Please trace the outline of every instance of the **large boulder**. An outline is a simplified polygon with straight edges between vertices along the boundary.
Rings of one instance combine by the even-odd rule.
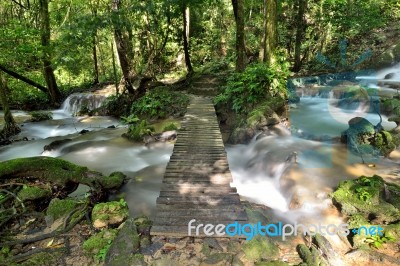
[[[92,215],[93,225],[96,228],[106,228],[110,226],[117,226],[123,222],[128,218],[129,214],[128,206],[124,200],[119,201],[113,201],[104,203],[100,203],[95,205],[92,211]]]
[[[349,128],[342,133],[341,138],[342,143],[346,143],[349,150],[357,154],[369,154],[375,156],[386,156],[390,154],[396,147],[392,137],[391,133],[384,130],[378,131],[373,124],[366,119],[361,117],[355,117],[348,122]]]

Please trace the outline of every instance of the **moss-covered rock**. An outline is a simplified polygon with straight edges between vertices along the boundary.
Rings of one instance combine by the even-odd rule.
[[[30,121],[33,122],[37,122],[41,121],[50,120],[53,118],[51,112],[41,111],[33,111],[31,112],[30,113],[31,117]]]
[[[36,200],[50,197],[51,196],[51,192],[49,189],[45,189],[34,186],[24,186],[18,193],[17,195],[21,201]]]
[[[79,183],[87,185],[91,187],[99,187],[98,179],[102,176],[101,174],[90,170],[86,167],[79,166],[62,159],[42,156],[38,157],[20,158],[2,162],[0,164],[0,180],[14,177],[19,178],[30,177],[31,179],[40,179],[41,181],[54,183],[58,186],[66,186],[72,183]]]
[[[110,176],[105,176],[99,180],[102,186],[107,189],[116,189],[120,187],[124,182],[125,178],[126,180],[126,175],[121,172],[114,172],[109,175]]]
[[[143,215],[139,216],[134,218],[134,222],[137,228],[138,233],[145,235],[148,235],[150,230],[151,225],[152,227],[152,222],[147,216]]]
[[[76,200],[70,199],[61,199],[55,198],[51,200],[46,212],[46,215],[51,216],[55,220],[68,214],[73,210],[77,208],[80,203]]]
[[[92,218],[94,227],[99,228],[104,228],[110,226],[116,226],[120,224],[126,220],[129,216],[129,212],[128,207],[125,201],[122,199],[119,201],[113,201],[104,203],[100,203],[95,205],[92,211]]]
[[[83,247],[84,251],[88,254],[93,256],[99,253],[100,250],[104,249],[109,247],[116,236],[118,232],[118,229],[105,229],[92,236],[83,243]]]
[[[208,256],[201,262],[200,266],[218,266],[231,265],[233,257],[233,255],[229,253],[215,253]]]
[[[248,241],[243,244],[242,249],[245,254],[247,259],[254,262],[268,259],[269,260],[279,259],[279,250],[277,246],[267,237],[265,237],[257,236],[252,239]]]
[[[357,179],[342,181],[337,189],[332,195],[334,203],[340,208],[341,212],[349,216],[361,214],[369,221],[372,219],[383,224],[395,222],[400,220],[400,187],[394,184],[385,183],[381,177],[375,175],[372,177],[367,177],[363,176]]]
[[[106,255],[105,261],[106,265],[110,266],[115,265],[143,265],[141,264],[132,264],[133,260],[143,261],[136,257],[132,256],[139,251],[141,241],[134,220],[131,218],[126,221],[116,237],[113,242]]]
[[[263,262],[259,262],[254,265],[258,266],[287,266],[290,264],[286,264],[288,263],[281,261],[277,260],[275,261]]]

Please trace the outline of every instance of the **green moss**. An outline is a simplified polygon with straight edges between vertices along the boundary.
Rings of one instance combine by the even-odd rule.
[[[118,232],[118,229],[105,229],[96,234],[92,236],[83,243],[83,250],[89,254],[94,255],[99,254],[97,253],[108,245],[110,245],[116,236]]]
[[[126,220],[129,215],[128,207],[125,201],[122,199],[119,201],[113,201],[104,203],[100,203],[95,205],[92,211],[92,219],[96,227],[101,228],[99,227],[104,227],[110,225],[114,225],[119,224]]]
[[[263,259],[274,259],[279,257],[279,250],[275,244],[268,238],[266,237],[257,236],[252,239],[248,241],[243,244],[242,249],[246,256],[246,258],[252,261],[259,261]]]
[[[287,262],[279,261],[271,261],[269,262],[261,262],[254,264],[257,266],[287,266],[290,264],[285,263]]]
[[[64,186],[71,182],[84,184],[92,187],[96,186],[97,178],[102,174],[95,172],[89,171],[88,168],[76,165],[62,159],[42,156],[38,157],[20,158],[2,162],[0,164],[0,179],[15,177],[24,177],[28,176],[45,181],[52,182],[60,186]]]
[[[166,125],[163,129],[163,131],[167,131],[178,130],[178,128],[176,124],[174,123],[170,123]]]
[[[51,112],[37,111],[32,111],[34,112],[30,112],[31,117],[30,121],[33,122],[37,122],[41,121],[50,120],[52,119],[52,114]]]
[[[358,179],[342,181],[336,191],[332,194],[333,200],[340,208],[343,213],[350,216],[354,215],[362,215],[365,217],[377,217],[380,221],[389,223],[400,220],[400,210],[397,201],[397,196],[400,192],[400,188],[396,185],[386,183],[386,188],[389,192],[391,196],[387,200],[385,194],[385,183],[381,177],[374,175],[376,176],[368,177],[363,176]],[[359,216],[354,218],[359,220]]]
[[[79,202],[75,200],[69,199],[62,199],[54,198],[50,203],[46,212],[47,215],[51,215],[54,219],[57,219],[68,214],[69,213],[73,210],[76,209],[79,204]]]
[[[126,177],[126,175],[121,172],[114,172],[109,175],[110,176],[105,176],[99,180],[102,186],[107,189],[115,189],[120,187],[123,183]]]
[[[18,265],[27,266],[46,266],[57,265],[57,259],[61,256],[61,252],[47,253],[49,252],[44,252],[33,255],[29,260],[28,260]]]
[[[20,190],[17,195],[22,201],[33,200],[35,200],[45,198],[51,196],[51,191],[47,189],[43,189],[38,187],[30,186],[24,186],[23,189]]]

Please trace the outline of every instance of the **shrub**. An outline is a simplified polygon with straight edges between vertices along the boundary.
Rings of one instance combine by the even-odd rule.
[[[167,89],[160,87],[161,88],[156,88],[146,93],[146,95],[142,97],[133,103],[131,107],[131,113],[136,115],[141,118],[160,119],[166,118],[170,116],[183,116],[189,103],[189,98],[187,95],[177,92],[168,91]]]
[[[30,121],[33,122],[37,122],[41,121],[50,120],[52,119],[52,114],[51,112],[39,111],[34,111],[30,112],[31,117]]]
[[[146,121],[147,120],[140,120],[135,123],[130,125],[128,129],[128,132],[123,134],[122,136],[134,141],[140,141],[142,140],[144,136],[148,136],[152,134],[154,131],[154,127],[148,125]]]
[[[176,124],[174,123],[170,123],[166,125],[163,129],[163,131],[167,131],[178,130],[178,128]]]
[[[286,79],[288,75],[288,67],[286,63],[284,63],[273,65],[261,64],[253,64],[248,66],[243,73],[233,73],[228,79],[227,85],[223,88],[223,92],[216,97],[215,102],[217,104],[222,103],[226,103],[232,106],[232,109],[237,113],[247,113],[253,109],[256,106],[271,97],[285,99],[287,98]]]

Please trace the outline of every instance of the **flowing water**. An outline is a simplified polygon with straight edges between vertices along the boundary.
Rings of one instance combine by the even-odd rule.
[[[300,103],[292,106],[289,112],[291,128],[281,125],[270,128],[268,135],[258,140],[254,139],[247,145],[226,146],[229,163],[233,176],[233,186],[237,187],[239,193],[243,198],[271,207],[278,217],[291,222],[298,221],[338,222],[337,213],[331,213],[329,194],[340,181],[349,178],[357,177],[362,174],[371,175],[375,173],[384,174],[398,167],[398,163],[382,158],[373,169],[360,163],[361,159],[348,152],[345,147],[336,140],[340,133],[348,127],[347,123],[352,117],[361,116],[376,124],[380,121],[379,116],[368,105],[360,104],[346,108],[338,107],[339,97],[332,92],[323,95],[303,93]],[[85,106],[91,109],[100,106],[105,95],[75,94],[67,98],[61,109],[53,111],[53,120],[34,123],[25,122],[21,133],[18,138],[26,137],[31,141],[21,141],[0,148],[0,161],[21,157],[42,156],[59,157],[78,164],[83,165],[107,175],[115,171],[123,171],[129,178],[127,183],[114,197],[123,196],[128,203],[131,215],[146,214],[152,216],[166,166],[172,153],[173,143],[157,143],[146,146],[140,143],[133,143],[120,136],[127,130],[116,119],[109,117],[77,117],[71,116]],[[388,73],[399,73],[399,65],[392,69],[382,71],[375,77],[359,77],[360,82],[383,79]],[[43,147],[54,140],[71,139],[54,150],[44,152]],[[383,126],[387,129],[393,128],[395,124],[387,122],[387,118],[383,116]],[[23,112],[14,112],[20,121],[29,115]],[[377,81],[369,86],[380,90]],[[84,129],[90,131],[85,134],[79,134]],[[107,128],[113,125],[117,128]],[[397,74],[390,77],[395,79]]]

